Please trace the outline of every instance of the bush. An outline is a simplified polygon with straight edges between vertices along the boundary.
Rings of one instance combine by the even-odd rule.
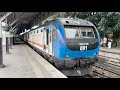
[[[113,47],[117,47],[117,43],[115,39],[114,41],[113,39],[111,47],[112,46]]]

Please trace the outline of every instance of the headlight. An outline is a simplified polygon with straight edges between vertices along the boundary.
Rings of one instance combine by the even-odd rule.
[[[69,55],[67,53],[66,58],[69,58]]]
[[[93,56],[97,56],[97,52],[93,54],[95,55]]]

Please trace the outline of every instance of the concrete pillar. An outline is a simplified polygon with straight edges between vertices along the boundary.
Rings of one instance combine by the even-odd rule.
[[[3,28],[2,33],[2,45],[5,46],[6,46],[6,34],[5,36],[6,32],[6,30],[5,32]]]
[[[2,23],[0,21],[0,67],[1,69],[4,65],[3,64],[3,54],[2,41]]]
[[[13,45],[15,45],[15,35],[13,35]]]
[[[12,49],[13,43],[13,35],[14,34],[10,33],[10,49]]]
[[[10,49],[12,49],[13,43],[13,37],[10,37]]]
[[[9,54],[10,54],[9,49],[9,40],[10,42],[9,37],[9,32],[6,32],[6,53]]]
[[[6,54],[10,54],[9,49],[9,47],[10,43],[9,45],[10,40],[9,35],[9,31],[10,30],[6,31]],[[7,17],[5,20],[6,26],[8,29],[9,25],[7,21]],[[7,30],[7,29],[6,28],[6,30]]]
[[[3,60],[3,54],[2,41],[2,21],[11,14],[13,13],[11,12],[7,12],[5,15],[0,18],[0,68],[4,67]]]

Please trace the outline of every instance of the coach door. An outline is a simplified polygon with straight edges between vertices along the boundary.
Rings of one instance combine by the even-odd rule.
[[[53,32],[52,28],[50,28],[49,33],[49,45],[48,43],[49,48],[48,51],[51,56],[52,54],[52,43],[53,45],[52,36],[52,32]]]
[[[47,47],[46,49],[47,45],[47,31],[45,27],[43,30],[43,38],[42,42],[44,46],[44,51],[48,52],[47,51]]]

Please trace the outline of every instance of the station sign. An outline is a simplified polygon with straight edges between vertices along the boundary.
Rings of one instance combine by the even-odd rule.
[[[81,24],[80,21],[74,20],[69,21],[70,24]]]

